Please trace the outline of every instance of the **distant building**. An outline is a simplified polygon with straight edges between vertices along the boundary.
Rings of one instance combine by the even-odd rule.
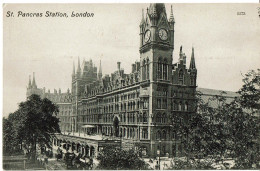
[[[106,75],[102,77],[101,61],[98,73],[91,60],[85,61],[80,65],[80,60],[78,59],[77,71],[74,64],[73,65],[71,92],[62,93],[54,89],[54,93],[46,92],[45,88],[41,89],[37,88],[34,75],[32,83],[30,78],[27,90],[27,96],[34,94],[38,94],[51,100],[59,106],[60,129],[66,135],[59,135],[60,139],[55,140],[55,145],[69,142],[74,150],[92,155],[100,149],[94,149],[89,153],[90,145],[95,139],[84,140],[75,136],[70,141],[67,133],[70,132],[69,136],[76,135],[79,137],[85,134],[97,135],[121,141],[124,148],[134,148],[139,151],[142,156],[148,156],[155,157],[160,149],[160,156],[167,156],[180,155],[182,150],[182,145],[180,141],[174,141],[174,131],[171,126],[172,122],[172,116],[178,114],[184,115],[188,118],[196,109],[195,99],[197,74],[197,69],[195,63],[195,53],[193,47],[190,63],[186,65],[186,56],[181,47],[179,53],[179,61],[173,65],[174,36],[174,26],[175,22],[172,9],[168,20],[165,4],[151,4],[147,10],[146,14],[142,17],[140,25],[140,61],[133,63],[131,73],[125,74],[118,61],[116,71],[110,76]],[[209,96],[214,95],[215,90],[200,89],[201,92],[206,91]],[[93,147],[99,148],[99,145],[94,144]]]

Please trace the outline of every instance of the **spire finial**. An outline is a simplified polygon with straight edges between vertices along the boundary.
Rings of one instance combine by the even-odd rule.
[[[80,58],[78,56],[78,66],[77,71],[79,74],[81,70],[80,67]]]
[[[190,69],[196,69],[195,61],[194,48],[195,47],[192,47],[192,51],[190,65]]]
[[[175,22],[173,14],[173,9],[171,4],[171,10],[169,22],[174,23]]]
[[[75,62],[73,60],[73,69],[72,76],[75,76]]]
[[[144,21],[145,23],[144,16],[144,10],[142,8],[142,17],[141,21],[140,26],[143,25]]]
[[[101,61],[100,59],[100,64],[99,68],[98,79],[101,80],[102,78],[102,70]]]
[[[28,88],[31,88],[31,75],[29,75],[29,79]]]
[[[33,77],[32,86],[33,88],[37,88],[35,78],[35,73],[33,71]]]

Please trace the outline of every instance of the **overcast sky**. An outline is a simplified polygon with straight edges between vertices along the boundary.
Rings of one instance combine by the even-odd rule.
[[[42,5],[44,4],[30,5],[26,4],[20,5],[9,5],[4,6],[4,49],[3,70],[4,92],[3,115],[6,116],[17,109],[18,103],[26,99],[26,87],[28,83],[29,76],[35,71],[37,87],[45,87],[53,92],[54,88],[61,88],[62,92],[71,87],[71,77],[73,60],[77,64],[77,58],[88,60],[92,59],[95,65],[99,66],[99,60],[102,60],[102,66],[103,74],[109,74],[115,71],[117,61],[121,61],[121,65],[125,70],[126,74],[130,72],[132,63],[139,59],[139,25],[142,14],[142,8],[146,9],[150,4],[76,4]],[[260,20],[257,9],[260,4],[173,4],[174,17],[176,22],[175,27],[175,49],[173,53],[174,63],[178,60],[179,47],[183,44],[183,51],[187,54],[189,64],[192,46],[193,45],[195,49],[195,54],[196,64],[198,71],[198,79],[197,83],[199,87],[223,90],[237,91],[242,85],[242,78],[241,73],[244,73],[251,69],[260,68]],[[60,12],[66,12],[70,15],[72,11],[94,13],[94,18],[48,18],[44,17],[40,18],[21,18],[16,16],[18,11],[27,12],[40,12],[45,13],[45,11]],[[5,17],[8,10],[14,12],[15,17]],[[166,4],[167,14],[169,18],[171,4]],[[245,12],[246,15],[237,15],[237,12]]]

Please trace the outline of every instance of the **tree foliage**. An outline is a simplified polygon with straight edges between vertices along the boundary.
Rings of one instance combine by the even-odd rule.
[[[260,91],[259,87],[260,83],[260,70],[257,71],[249,71],[243,80],[244,84],[238,92],[239,93],[238,97],[232,99],[230,103],[223,91],[221,95],[212,97],[206,102],[201,99],[201,94],[198,92],[197,105],[197,112],[190,115],[177,115],[173,117],[173,128],[178,136],[181,137],[184,148],[184,153],[187,159],[186,163],[181,161],[180,163],[191,166],[192,160],[202,158],[209,160],[216,163],[220,161],[223,163],[227,158],[232,158],[235,162],[234,168],[241,169],[248,169],[254,166],[259,167],[260,156],[259,149],[259,134],[260,124],[259,115]]]
[[[13,148],[17,147],[18,144],[23,144],[23,148],[30,154],[35,154],[36,150],[36,144],[41,146],[45,146],[50,147],[51,138],[51,134],[58,132],[60,132],[59,124],[59,119],[55,116],[58,111],[58,107],[49,100],[45,98],[46,99],[42,99],[37,95],[31,95],[25,102],[21,102],[17,111],[9,115],[7,119],[4,119],[4,148],[9,148],[9,144],[10,140],[14,140],[13,146],[11,146],[9,150],[10,152],[14,150]]]
[[[120,148],[115,147],[107,146],[99,153],[98,159],[100,162],[98,168],[98,169],[113,170],[141,170],[139,169],[144,170],[148,169],[148,167],[146,163],[140,158],[134,150],[124,150]]]

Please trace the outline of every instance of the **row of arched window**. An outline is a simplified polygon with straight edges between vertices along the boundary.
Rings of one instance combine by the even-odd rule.
[[[159,130],[158,130],[156,134],[156,139],[159,140],[166,140],[166,130],[161,130],[163,131]]]
[[[164,60],[161,58],[159,58],[158,62],[157,71],[157,78],[160,79],[164,80],[168,80],[168,71],[167,73],[168,69],[167,61],[166,57]]]
[[[147,123],[148,118],[146,117],[148,117],[146,113],[145,111],[143,114],[127,113],[129,114],[125,113],[127,114],[120,114],[121,122],[127,123],[125,122],[131,123],[135,123],[137,121],[139,123]]]
[[[160,109],[166,109],[167,107],[167,98],[157,98],[157,108]]]
[[[184,102],[184,104],[182,101],[178,102],[174,100],[173,102],[172,109],[172,110],[179,111],[188,111],[189,110],[189,106],[188,102]]]
[[[140,106],[139,101],[135,102],[136,101],[132,101],[127,103],[122,103],[119,105],[120,104],[110,105],[104,106],[103,109],[104,113],[107,113],[116,111],[120,111],[133,110],[139,109]]]
[[[156,116],[156,122],[159,123],[166,123],[167,119],[167,117],[166,113],[160,114],[159,112]]]

